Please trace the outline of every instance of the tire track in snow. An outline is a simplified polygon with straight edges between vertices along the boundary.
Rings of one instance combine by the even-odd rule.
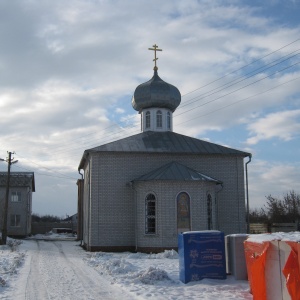
[[[30,271],[27,280],[25,294],[25,298],[26,300],[39,299],[49,299],[49,295],[48,295],[46,287],[44,283],[41,275],[39,270],[40,248],[39,243],[40,242],[36,241],[37,245],[37,250],[32,254],[30,264]]]
[[[36,243],[36,249],[31,253],[30,270],[28,274],[24,300],[45,300],[49,299],[54,300],[78,300],[99,300],[97,299],[114,300],[118,299],[127,300],[131,300],[135,298],[133,295],[129,295],[119,287],[111,285],[109,281],[98,273],[84,262],[76,250],[80,251],[82,250],[74,248],[74,245],[67,242],[49,241],[36,241],[31,243]]]
[[[54,242],[54,244],[58,249],[60,253],[79,280],[83,285],[86,290],[88,290],[91,295],[94,299],[117,300],[115,299],[129,300],[133,299],[132,295],[126,295],[128,294],[120,289],[121,288],[111,286],[109,282],[105,279],[100,276],[99,274],[89,267],[82,261],[77,261],[79,260],[74,261],[74,258],[65,253],[63,249],[63,244],[60,242]]]

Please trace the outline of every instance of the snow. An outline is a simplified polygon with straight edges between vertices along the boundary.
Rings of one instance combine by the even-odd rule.
[[[25,256],[24,252],[15,251],[17,250],[20,243],[19,241],[15,241],[8,238],[7,245],[3,246],[0,247],[0,290],[1,292],[6,285],[7,287],[9,280],[17,274],[17,270],[21,267],[24,260]]]
[[[181,299],[254,299],[249,291],[249,285],[247,281],[238,281],[229,275],[226,280],[218,280],[206,279],[183,284],[179,279],[179,265],[177,252],[173,250],[157,254],[129,253],[86,252],[79,244],[71,234],[58,234],[50,233],[46,235],[36,235],[32,239],[18,240],[8,239],[8,245],[0,246],[0,299],[77,299],[125,299],[170,299],[174,300]],[[272,240],[296,241],[300,242],[300,232],[281,233],[249,235],[248,240],[259,243]]]
[[[36,240],[70,240],[74,240],[75,236],[71,233],[65,233],[61,234],[55,233],[51,231],[45,234],[40,234],[34,235],[33,239]]]
[[[55,234],[51,233],[46,235],[38,235],[31,239],[22,240],[20,244],[10,239],[15,245],[16,249],[13,252],[10,246],[0,246],[0,299],[142,299],[215,299],[252,299],[247,281],[236,281],[231,275],[225,280],[204,279],[200,281],[183,284],[179,279],[179,271],[178,254],[174,250],[156,254],[132,253],[127,252],[121,253],[87,252],[79,246],[80,242],[75,241],[73,237],[67,234]]]
[[[291,232],[287,233],[281,232],[277,232],[275,233],[255,234],[249,235],[247,241],[259,243],[262,243],[268,241],[280,240],[281,241],[289,241],[300,242],[300,232]]]

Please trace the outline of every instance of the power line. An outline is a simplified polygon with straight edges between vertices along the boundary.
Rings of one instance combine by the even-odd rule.
[[[229,75],[235,73],[240,70],[244,69],[252,64],[261,60],[279,51],[300,40],[300,37],[294,41],[268,54],[246,65],[221,77],[220,78],[209,83],[182,96],[184,97],[196,91],[215,82],[220,80]],[[274,73],[263,78],[253,82],[243,87],[237,89],[225,95],[223,95],[217,98],[196,107],[205,105],[242,89],[254,84],[267,78],[283,70],[285,70],[298,64],[297,63],[293,65],[280,70]],[[294,55],[283,60],[281,59],[299,50],[299,49],[286,55],[274,61],[247,74],[246,75],[250,74],[254,72],[263,68],[265,70],[275,66],[299,54],[298,53]],[[223,90],[227,89],[232,86],[245,80],[251,78],[249,77],[233,84],[238,78],[224,85],[217,88],[219,93],[220,88],[226,86]],[[67,147],[69,148],[63,148],[59,150],[55,151],[56,154],[66,152],[74,151],[84,148],[82,147],[78,147],[74,148]],[[105,137],[104,141],[102,138],[102,144],[109,140],[112,141],[115,139],[107,139],[108,136],[118,135],[121,133],[121,129],[117,132],[112,132]],[[94,132],[96,133],[91,133],[71,140],[71,142],[99,133],[100,132]],[[115,124],[103,129],[102,131],[107,133],[107,129],[118,126],[120,125]],[[137,127],[131,124],[125,127],[126,130]],[[275,62],[281,60],[280,62],[268,68],[264,66],[270,65]],[[193,110],[191,109],[183,112],[173,117],[175,117]],[[235,104],[245,100],[241,100],[227,106],[225,107],[231,106]],[[216,110],[209,113],[211,113],[221,110],[219,109]],[[190,105],[186,103],[183,106]],[[86,143],[84,147],[87,150]],[[244,76],[240,76],[241,79]],[[196,99],[194,98],[188,101]],[[92,137],[91,140],[95,140]],[[232,84],[228,86],[231,82]],[[211,92],[215,90],[214,88]],[[130,118],[135,118],[134,116]],[[100,145],[98,143],[96,146]],[[53,171],[57,173],[59,172]],[[62,173],[58,173],[62,175]],[[258,73],[254,74],[257,75]],[[250,76],[253,77],[254,75]],[[199,101],[200,99],[196,100]]]
[[[35,173],[33,174],[37,174],[39,175],[52,177],[59,178],[68,179],[77,180],[78,178],[73,177],[65,175],[61,173],[58,173],[62,175],[63,176],[58,176],[47,174],[37,172],[23,167],[18,166],[14,166],[20,169],[26,170],[27,171]],[[57,171],[52,171],[55,172]]]
[[[73,152],[79,150],[83,151],[88,149],[92,149],[99,146],[112,142],[118,139],[119,136],[114,137],[116,138],[106,138],[101,140],[101,143],[98,142],[97,144],[92,144],[89,146],[87,145],[74,148],[66,151],[68,153]],[[140,129],[135,129],[137,128],[130,126],[132,127],[128,127],[127,133],[124,137],[123,135],[122,138],[125,138],[132,135],[133,134],[140,132]],[[66,158],[70,156],[68,155],[64,156],[60,156],[60,158]],[[128,131],[131,129],[133,129],[132,131]]]
[[[280,64],[300,54],[298,53],[295,54],[283,60],[281,60],[281,58],[271,62],[268,64],[255,70],[237,78],[223,85],[205,93],[203,95],[197,96],[193,98],[188,100],[185,104],[181,105],[180,104],[179,110],[186,106],[191,104],[202,99],[217,93],[228,88],[233,86],[259,74],[262,72],[272,68],[275,66]],[[279,62],[275,64],[272,64],[277,61],[279,60]],[[298,50],[291,52],[293,53],[300,50],[296,49]],[[242,79],[238,81],[239,78],[243,78]],[[190,103],[191,100],[196,100],[191,102]],[[269,67],[264,67],[267,66],[270,65]],[[253,75],[249,76],[247,76],[251,74]]]
[[[64,174],[57,171],[49,168],[47,167],[42,166],[26,158],[19,155],[20,154],[15,153],[16,155],[31,162],[32,163],[38,166],[48,170],[52,172],[54,172],[61,175],[65,176]],[[70,178],[72,178],[71,176]]]
[[[258,70],[264,71],[271,68],[292,58],[299,54],[300,53],[297,53],[291,56],[290,55],[300,50],[298,49],[286,55],[285,56],[275,60],[266,65],[266,66],[271,65],[271,66],[267,68],[265,66],[257,69],[251,72],[246,74],[246,75],[253,74],[252,76],[249,76],[248,79],[253,76],[258,74]],[[250,65],[267,57],[300,40],[300,38],[292,42],[256,60],[252,62],[241,68],[229,73],[226,75],[220,78],[221,79],[228,75],[238,71],[239,70],[243,69]],[[247,78],[243,78],[243,76],[238,77],[243,79],[237,82],[238,78],[220,87],[214,89],[210,92],[207,92],[206,94],[210,93],[212,94],[210,94],[205,96],[206,97],[210,96],[216,93],[212,93],[211,92],[216,90],[217,89],[218,89],[217,93],[218,92],[236,84],[246,80]],[[197,100],[190,103],[181,104],[178,110],[182,109],[185,106],[191,104],[204,98],[204,97],[201,98],[200,99],[198,95],[197,97],[193,98],[187,101],[190,101],[194,99],[198,99]],[[83,147],[78,147],[69,149],[72,150],[70,151],[74,150],[82,148]],[[64,148],[60,150],[58,151],[60,152],[64,152],[68,149]],[[111,133],[112,135],[119,134],[119,132],[115,133]],[[108,128],[105,129],[101,130],[107,132],[107,131]],[[130,125],[125,128],[127,129],[128,127],[132,127],[134,126]],[[281,59],[285,57],[288,57],[284,60]],[[280,61],[276,64],[273,63],[277,61]],[[219,88],[226,86],[225,88],[221,89]],[[189,110],[185,112],[189,112],[191,110]],[[252,73],[257,72],[254,74]],[[230,85],[228,84],[233,83]],[[187,95],[186,93],[184,96]]]
[[[247,64],[242,67],[232,71],[217,79],[196,89],[185,94],[185,96],[192,93],[196,91],[212,84],[223,79],[228,76],[241,70],[257,62],[262,60],[267,57],[289,46],[297,42],[298,41],[300,41],[300,38],[297,38],[297,39],[293,41],[288,44],[287,44],[276,50],[269,53],[268,54],[253,61],[248,64]]]
[[[281,86],[286,84],[290,82],[298,79],[298,77],[294,79],[293,79],[282,84],[280,84],[272,88],[260,93],[253,95],[241,100],[237,101],[234,103],[227,105],[226,106],[215,110],[203,115],[197,116],[197,118],[210,114],[234,105],[238,103],[249,99],[259,95],[262,94],[266,93]],[[102,143],[100,144],[106,144],[104,143],[110,142],[116,140],[113,138],[114,139],[109,138],[109,139],[102,140]],[[274,73],[258,80],[259,81],[263,80],[275,74],[276,73]],[[84,147],[76,147],[78,148],[74,148],[73,151],[78,150],[83,148]],[[184,122],[177,124],[179,125],[188,122],[188,121]],[[133,132],[131,132],[126,136],[130,136]],[[127,129],[132,128],[132,126],[128,126]],[[99,143],[98,143],[94,146],[99,146]],[[288,66],[290,67],[283,68],[286,69],[293,66]],[[214,101],[218,99],[215,99],[211,101]],[[195,119],[195,118],[191,119],[189,121]],[[138,132],[138,130],[135,130],[135,132]],[[227,95],[223,95],[222,97],[226,96]],[[256,83],[255,81],[254,83],[250,83],[252,84]],[[113,134],[117,134],[119,133],[115,133]],[[86,149],[88,148],[86,147],[84,148]],[[249,86],[248,84],[246,87]]]
[[[113,127],[116,127],[119,131],[118,131],[114,133],[111,131],[112,133],[109,135],[120,134],[120,128],[122,129],[122,128],[119,124],[115,123],[115,124],[109,126],[105,128],[92,133],[88,134],[72,139],[71,143],[72,142],[75,142],[75,140],[79,140],[85,138],[85,137],[97,134],[97,135],[102,132],[105,133],[109,132],[111,130],[106,130]],[[50,148],[56,148],[55,151],[55,153],[65,152],[66,150],[70,149],[72,150],[74,146],[70,146],[65,147],[61,146],[54,146]],[[84,143],[86,144],[88,140],[95,140],[95,137],[91,137],[91,138],[85,140]],[[49,147],[45,148],[45,147],[41,149],[47,149],[49,150]],[[58,148],[63,148],[61,149],[56,149]],[[78,147],[75,146],[77,149]],[[134,116],[133,118],[135,118]],[[123,123],[125,123],[124,121]]]
[[[284,68],[269,75],[255,81],[242,87],[228,93],[218,97],[212,100],[206,102],[200,105],[196,106],[196,107],[200,107],[218,100],[222,98],[232,94],[243,89],[252,85],[268,78],[276,74],[281,71],[288,69],[295,66],[296,65],[300,64],[300,62],[298,62],[290,66]],[[176,115],[176,117],[183,114],[195,109],[195,107],[193,107],[194,108],[185,111],[181,113]]]
[[[71,151],[81,149],[84,147],[80,146],[71,146],[66,149],[62,149],[62,150],[55,151],[56,154]],[[110,133],[105,135],[104,140],[115,140],[113,139],[107,139],[107,137],[117,135],[117,137],[121,134],[122,130],[120,130],[116,132],[112,132]],[[87,144],[89,143],[85,143],[85,150],[86,148],[86,147],[91,148],[99,145],[99,143],[97,144],[93,143]],[[129,129],[133,127],[134,126],[130,125],[126,127],[125,128],[126,131],[128,127]],[[103,138],[102,136],[102,140],[103,142]],[[96,139],[92,139],[93,141]],[[103,129],[102,131],[104,131]],[[89,145],[91,146],[88,146]]]
[[[262,60],[267,57],[295,43],[300,40],[300,38],[297,39],[285,45],[280,48],[265,55],[255,60],[240,68],[228,73],[221,77],[209,83],[190,92],[189,92],[182,96],[183,97],[211,84],[216,82],[230,75],[248,67],[249,66],[257,62]],[[71,141],[72,143],[76,140],[82,139],[88,137],[86,136],[91,136],[100,132],[98,131],[97,132],[86,134],[82,136],[76,138]],[[218,88],[220,92],[220,88],[225,86],[235,81],[232,81],[220,87],[216,88],[211,91],[206,93],[206,94],[211,93],[210,95],[206,95],[205,97],[215,94],[210,92],[217,90]],[[118,124],[108,126],[100,131],[101,132],[107,132],[109,128],[116,127],[120,125]],[[63,148],[55,151],[64,152],[70,147],[66,148],[62,146],[57,146]],[[182,103],[178,109],[179,110],[186,106],[186,105],[190,105],[187,103]],[[188,102],[194,99],[201,100],[196,98],[200,98],[198,96],[196,97],[188,100],[187,102]],[[271,64],[276,61],[277,61],[283,58],[280,58],[268,64]],[[289,53],[287,56],[299,50],[296,50],[296,51]],[[255,72],[255,70],[246,74],[246,75],[250,74],[250,73]],[[256,71],[258,70],[262,68],[263,67],[256,69]],[[94,140],[93,136],[90,140]],[[238,77],[242,79],[243,76]],[[133,116],[129,118],[136,118]],[[49,147],[45,148],[49,150]],[[75,148],[71,148],[72,151]],[[242,81],[246,80],[247,79],[243,79]],[[118,134],[118,131],[117,133],[114,134]],[[289,59],[292,57],[288,58]]]
[[[194,98],[190,99],[185,103],[182,103],[178,109],[180,111],[184,107],[202,99],[209,96],[226,89],[236,84],[246,80],[247,78],[243,78],[245,76],[241,76],[234,80],[210,91],[201,96],[198,96]],[[242,69],[244,69],[249,66],[283,49],[300,40],[300,37],[292,42],[256,60],[255,60],[248,64],[223,76],[218,79],[213,81],[204,86],[210,85],[210,84],[220,80],[225,77]],[[60,153],[80,149],[83,147],[71,146],[71,148],[68,144],[68,147],[58,146],[62,149],[56,149],[56,153]],[[95,138],[91,136],[99,133],[99,131],[92,133],[81,136],[71,140],[72,144],[76,140],[83,139],[89,136],[92,137],[88,140],[94,140]],[[297,55],[298,53],[292,56],[291,56],[284,60],[280,58],[268,64],[267,65],[273,64],[270,68],[287,60]],[[107,138],[107,132],[110,132],[109,128],[117,127],[120,124],[115,124],[109,126],[105,128],[100,131],[101,132],[105,132]],[[247,74],[246,76],[256,71],[260,70],[264,70],[269,69],[264,66],[257,69]],[[120,131],[113,133],[108,134],[110,135],[117,135],[121,132]],[[195,91],[201,89],[199,88],[182,96],[183,97]],[[134,127],[136,126],[131,124],[125,127],[127,129],[130,127]],[[299,50],[298,49],[283,57],[286,57]],[[277,60],[281,60],[280,62],[274,65],[274,62],[279,61]],[[197,99],[191,103],[187,103],[194,99]],[[238,78],[242,78],[243,79],[237,82]],[[249,77],[248,77],[249,78],[259,73],[257,73]],[[85,139],[84,143],[86,144],[87,140]],[[218,90],[216,93],[212,91]],[[133,115],[131,118],[135,118]],[[190,110],[185,111],[189,112]],[[225,87],[222,89],[220,88]]]
[[[298,78],[294,78],[281,84],[276,85],[276,86],[264,91],[237,101],[233,103],[227,105],[221,108],[219,108],[204,114],[196,117],[180,123],[177,125],[180,125],[186,123],[190,121],[216,112],[232,106],[244,101],[248,100],[248,99],[256,97],[262,94],[268,93],[269,92],[279,87],[287,84],[291,82],[299,79],[300,77],[296,77]],[[218,98],[211,101],[210,102],[220,99]],[[105,142],[104,140],[102,144],[106,143]],[[274,74],[272,74],[268,76],[272,76]],[[261,79],[262,80],[266,78]],[[203,104],[204,105],[208,103]],[[112,139],[111,141],[113,141]],[[129,135],[130,137],[130,134]],[[99,144],[98,145],[99,147]]]
[[[196,117],[180,123],[177,125],[180,125],[196,119],[200,117],[200,118],[211,114],[224,109],[232,106],[239,103],[250,99],[266,93],[271,91],[274,90],[279,87],[287,84],[293,81],[300,79],[300,76],[296,78],[294,78],[288,81],[278,85],[265,91],[258,93],[237,101],[235,102],[222,107],[209,112],[199,116],[199,115]]]
[[[299,77],[292,79],[284,83],[280,84],[265,91],[248,97],[244,99],[237,101],[226,106],[212,111],[206,114],[198,116],[196,118],[204,116],[208,115],[228,107],[232,106],[236,104],[254,97],[260,95],[260,94],[264,94],[268,92],[295,80],[299,79]],[[253,82],[245,86],[235,90],[227,94],[221,96],[217,98],[207,102],[196,107],[207,105],[206,104],[213,102],[231,94],[237,91],[247,87],[258,82],[270,77],[277,73],[278,71],[276,72],[271,74]],[[281,71],[287,69],[296,65],[300,63],[299,61],[291,66],[286,67],[279,71]],[[177,125],[179,125],[183,124],[192,120],[195,119],[195,118],[191,119],[187,120],[189,121],[182,122]],[[193,107],[193,109],[186,111],[182,113],[181,114],[183,114],[194,109]],[[179,115],[173,116],[176,117],[180,115],[180,114]],[[104,140],[103,143],[105,142]]]

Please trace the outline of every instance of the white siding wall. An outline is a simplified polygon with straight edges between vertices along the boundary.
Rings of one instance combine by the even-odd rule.
[[[173,115],[171,110],[164,108],[147,108],[149,109],[144,109],[141,114],[142,114],[142,130],[145,131],[172,131],[173,129]],[[156,115],[157,111],[160,111],[162,114],[162,126],[161,128],[157,128],[156,123]],[[150,112],[150,127],[147,128],[146,125],[146,113],[149,112]],[[167,114],[170,113],[170,128],[168,128],[167,119]]]
[[[225,234],[238,233],[244,233],[246,229],[245,218],[245,206],[243,161],[243,157],[203,155],[182,155],[151,153],[91,153],[92,156],[90,174],[91,185],[90,230],[90,241],[88,242],[86,238],[86,231],[84,234],[84,239],[85,243],[91,246],[135,246],[135,217],[134,190],[127,184],[131,181],[159,167],[172,161],[176,161],[207,175],[223,181],[224,185],[223,190],[218,194],[219,204],[219,229],[225,232]],[[191,223],[198,228],[203,228],[205,223],[203,219],[193,216],[193,222],[197,219],[196,223]],[[170,226],[170,236],[166,240],[174,241],[174,224],[171,220],[166,226]],[[86,222],[88,208],[87,203],[87,195],[85,191],[84,202],[85,212],[84,217]],[[167,213],[162,217],[167,218],[176,218],[171,214]],[[196,193],[192,192],[192,204]],[[191,192],[184,188],[185,183],[180,189]],[[144,222],[140,226],[144,231]],[[174,190],[174,197],[178,191]],[[85,231],[88,229],[85,224]]]
[[[137,193],[136,195],[137,207],[137,220],[139,225],[137,229],[137,247],[177,247],[177,195],[181,192],[187,192],[190,197],[190,212],[191,230],[195,231],[208,229],[207,210],[207,192],[209,191],[214,199],[215,192],[214,194],[215,184],[213,183],[201,182],[202,181],[190,182],[167,181],[151,182],[136,182],[134,186]],[[145,234],[145,198],[148,193],[154,193],[156,196],[156,213],[156,226],[157,230],[155,235]]]

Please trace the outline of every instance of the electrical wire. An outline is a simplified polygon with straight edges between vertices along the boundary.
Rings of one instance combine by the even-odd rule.
[[[300,76],[299,76],[276,86],[267,90],[245,98],[232,103],[222,107],[209,112],[196,117],[180,123],[177,125],[180,125],[191,121],[211,114],[224,109],[232,106],[239,103],[250,99],[266,93],[274,90],[280,87],[289,83],[297,80],[300,79]]]
[[[23,167],[17,166],[19,165],[14,165],[14,167],[25,170],[29,172],[43,176],[47,176],[51,177],[60,178],[73,180],[77,180],[78,178],[73,177],[69,176],[59,173],[60,174],[63,176],[56,176],[54,175],[41,173],[34,171],[31,170]],[[57,173],[56,171],[52,170],[52,171]]]
[[[185,94],[183,97],[220,80],[249,66],[257,62],[262,60],[267,57],[295,43],[300,40],[299,38],[285,45],[280,48],[265,55],[259,58],[240,68],[228,73],[221,77],[203,86]],[[229,82],[206,93],[204,95],[195,97],[186,101],[186,102],[182,101],[181,106],[177,109],[177,113],[179,111],[187,105],[191,104],[195,102],[187,103],[196,98],[196,101],[212,95],[217,92],[211,93],[217,89],[218,89],[218,92],[226,88],[220,89],[221,87],[225,87],[232,83],[231,86],[234,86],[233,82],[237,83],[238,78],[244,78],[240,82],[246,80],[244,77],[256,71],[260,70],[265,67],[261,67],[245,75],[241,76],[234,80]],[[99,134],[99,132],[105,132],[107,136],[108,129],[112,127],[116,127],[120,128],[119,124],[113,124],[97,132],[91,133],[72,139],[72,143],[76,140],[82,139],[95,134]],[[58,146],[54,146],[56,149],[56,153],[67,152],[65,151],[71,150],[78,149],[78,147],[75,148],[71,147]],[[298,49],[276,60],[271,62],[266,65],[271,65],[271,64],[300,50]],[[285,61],[299,54],[299,52],[291,57],[288,57]],[[93,140],[96,138],[92,136],[89,140]],[[120,132],[115,133],[111,133],[112,135],[119,134]],[[86,140],[83,142],[87,145],[88,140]],[[259,74],[257,72],[250,77]],[[45,148],[45,149],[49,150],[49,147]],[[281,60],[278,64],[283,62]],[[136,118],[133,116],[129,118]],[[56,148],[61,148],[59,150]],[[271,66],[272,67],[275,65]],[[131,126],[133,125],[128,125]]]
[[[185,96],[203,88],[208,86],[225,78],[230,75],[242,70],[251,65],[262,60],[267,57],[297,42],[298,41],[300,41],[300,38],[297,38],[297,39],[287,44],[276,50],[269,53],[264,56],[257,59],[247,64],[242,67],[232,71],[217,79],[196,89],[185,94]]]
[[[211,93],[217,89],[219,90],[216,93],[226,89],[259,74],[259,72],[253,74],[256,70],[262,70],[264,71],[282,63],[294,57],[300,53],[295,54],[292,56],[288,56],[300,50],[298,49],[278,59],[277,59],[262,67],[261,67],[234,80],[210,91]],[[300,37],[294,41],[264,56],[238,69],[226,74],[223,76],[203,86],[183,95],[183,97],[195,92],[200,89],[216,82],[251,65],[279,51],[300,40]],[[200,107],[236,92],[241,90],[249,86],[259,82],[276,74],[281,71],[286,70],[299,64],[300,62],[297,63],[282,69],[262,78],[228,93],[217,98],[201,104],[196,107]],[[225,106],[226,107],[219,108],[208,113],[204,115],[206,115],[211,114],[220,110],[231,106],[261,94],[259,93]],[[82,147],[74,147],[62,148],[63,146],[57,146],[63,149],[55,150],[55,154],[60,153],[74,151],[84,148]],[[117,139],[121,133],[120,129],[118,132],[112,132],[107,135],[104,140],[101,141],[103,145],[107,140],[114,141],[110,137],[117,134]],[[188,100],[183,106],[184,107],[202,99],[200,95],[196,97]],[[95,134],[99,134],[99,131],[92,133],[88,134],[72,139],[72,143],[78,140]],[[65,175],[49,168],[44,167],[31,161],[28,158],[27,160],[39,166],[64,176]],[[113,124],[101,130],[107,134],[107,129],[114,127],[119,126],[119,124]],[[127,131],[131,128],[135,129],[136,125],[131,124],[123,128]],[[174,117],[181,115],[195,109],[195,107],[180,113],[175,115]],[[244,78],[244,76],[250,75],[248,74],[252,74],[249,78]],[[193,119],[189,119],[188,121],[180,123],[181,124],[191,121]],[[276,87],[263,92],[264,93],[276,88]],[[197,99],[191,103],[186,103],[192,100]],[[92,136],[90,140],[95,140]],[[85,150],[87,145],[85,140]],[[279,61],[278,63],[274,64],[275,61]],[[284,61],[281,59],[287,57]],[[204,97],[212,96],[210,94]],[[271,67],[264,68],[269,65]],[[240,78],[244,79],[237,81]],[[200,114],[200,117],[205,116]],[[132,118],[136,118],[133,115]],[[281,83],[278,87],[282,85]],[[96,145],[99,146],[99,143]]]
[[[300,61],[290,66],[284,68],[269,75],[259,79],[242,87],[228,93],[218,97],[214,99],[201,104],[196,106],[196,107],[200,107],[218,100],[234,93],[252,85],[268,78],[269,78],[274,75],[278,74],[278,72],[285,70],[286,70],[299,64],[300,64]],[[191,108],[193,109],[190,109],[178,114],[176,114],[176,117],[183,114],[195,109],[195,107]]]
[[[275,64],[273,63],[281,59],[273,61],[266,65],[248,73],[233,80],[223,85],[205,93],[203,95],[197,96],[187,101],[182,105],[178,108],[178,110],[182,109],[184,107],[200,100],[207,97],[215,94],[219,92],[251,78],[261,73],[262,72],[272,68],[300,54],[300,53],[297,53],[293,55],[283,60],[282,60]],[[291,52],[293,53],[300,50],[300,49],[295,50],[297,51]],[[265,66],[267,66],[270,65],[269,67],[265,68]],[[247,76],[251,74],[253,75],[249,76]],[[196,101],[191,101],[194,100]]]

